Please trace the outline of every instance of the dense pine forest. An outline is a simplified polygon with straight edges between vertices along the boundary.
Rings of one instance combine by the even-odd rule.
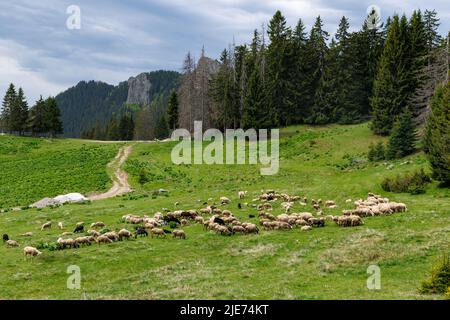
[[[60,111],[55,97],[49,97],[45,100],[41,97],[30,109],[26,100],[24,92],[22,88],[16,90],[15,85],[11,83],[8,88],[2,102],[2,111],[0,117],[0,132],[21,135],[46,136],[55,137],[63,132],[63,127],[60,118]]]
[[[414,121],[421,122],[437,83],[446,82],[448,66],[448,39],[438,34],[439,20],[435,11],[418,11],[410,17],[395,15],[382,22],[374,11],[368,16],[360,31],[350,32],[350,21],[345,17],[341,18],[338,29],[332,37],[323,27],[323,20],[319,15],[309,33],[300,18],[294,28],[289,27],[281,12],[277,11],[268,24],[267,29],[255,30],[251,44],[231,45],[222,52],[219,65],[209,81],[203,81],[205,71],[200,66],[203,55],[197,68],[189,52],[183,64],[184,75],[180,90],[180,127],[186,127],[195,120],[207,120],[203,127],[232,128],[267,128],[298,124],[356,123],[373,118],[372,127],[375,134],[389,135],[398,116],[408,110]],[[197,115],[199,110],[203,110],[201,119]]]

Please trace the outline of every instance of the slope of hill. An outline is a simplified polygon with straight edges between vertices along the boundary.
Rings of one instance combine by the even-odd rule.
[[[114,86],[103,82],[93,81],[81,81],[75,86],[70,88],[56,96],[61,112],[61,117],[63,124],[65,137],[71,137],[75,138],[80,137],[81,132],[91,128],[99,121],[104,127],[114,113],[119,113],[122,107],[126,104],[134,104],[142,106],[150,104],[161,96],[166,97],[172,89],[178,87],[179,72],[161,70],[142,74]]]
[[[106,171],[106,164],[113,159],[118,149],[118,145],[94,143],[76,140],[43,139],[6,136],[0,136],[0,188],[0,208],[6,209],[16,206],[26,206],[45,197],[51,197],[72,192],[88,193],[92,191],[106,191],[112,184]]]
[[[69,205],[59,208],[5,213],[0,215],[0,233],[7,233],[23,246],[55,242],[62,231],[55,228],[44,231],[38,230],[45,221],[64,221],[67,231],[72,231],[77,222],[83,221],[87,224],[102,220],[111,231],[123,228],[134,230],[134,225],[123,223],[121,217],[126,214],[151,215],[164,209],[198,209],[204,207],[203,202],[212,197],[219,206],[230,210],[242,221],[258,222],[256,209],[245,204],[260,194],[261,189],[272,189],[309,198],[306,207],[296,203],[292,212],[313,211],[311,198],[333,199],[339,204],[337,209],[323,209],[325,215],[337,215],[354,205],[345,199],[365,198],[370,191],[384,195],[394,201],[407,203],[408,211],[387,216],[366,217],[363,226],[342,228],[329,221],[325,227],[302,233],[301,229],[265,231],[261,226],[260,234],[220,236],[192,222],[183,228],[187,234],[187,240],[145,237],[99,246],[95,245],[60,251],[42,250],[43,254],[30,262],[24,262],[21,248],[0,247],[0,267],[1,299],[21,298],[84,299],[329,299],[433,299],[441,297],[418,294],[418,288],[433,264],[450,246],[450,212],[448,207],[449,189],[439,189],[435,183],[429,185],[425,194],[415,195],[383,192],[379,184],[384,177],[429,166],[421,152],[401,160],[388,162],[393,166],[367,162],[365,154],[370,143],[381,139],[372,135],[367,124],[346,126],[294,127],[282,129],[280,147],[281,155],[280,172],[273,176],[260,176],[257,166],[241,165],[173,165],[169,154],[175,143],[136,143],[126,166],[136,193],[85,205]],[[367,289],[368,268],[371,264],[379,266],[381,271],[381,290]],[[81,290],[66,289],[69,265],[80,266]],[[272,214],[282,214],[281,201],[274,201]],[[229,196],[232,204],[220,206],[219,196]],[[238,190],[248,190],[246,198],[240,201],[236,195]],[[168,189],[168,195],[158,195],[152,191],[161,188]],[[19,236],[30,231],[35,235],[29,238]],[[65,142],[77,145],[82,142],[71,140]],[[243,203],[243,208],[238,210],[237,202]]]

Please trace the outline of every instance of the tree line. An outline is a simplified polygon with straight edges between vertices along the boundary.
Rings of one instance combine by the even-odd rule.
[[[63,127],[60,118],[60,111],[55,97],[48,97],[45,101],[42,97],[29,109],[22,87],[17,90],[12,82],[8,88],[2,102],[2,109],[0,117],[0,125],[2,132],[21,135],[30,134],[34,136],[49,136],[54,137],[59,134],[63,133]]]
[[[201,58],[197,68],[189,52],[183,66],[184,74],[179,92],[180,102],[179,122],[182,127],[192,128],[190,122],[207,118],[211,120],[203,127],[238,128],[267,128],[298,124],[354,123],[373,118],[372,129],[376,134],[389,135],[397,117],[408,108],[414,117],[422,112],[423,104],[418,103],[415,95],[423,84],[427,82],[427,72],[423,69],[439,61],[430,57],[445,45],[437,31],[439,23],[436,12],[416,10],[410,18],[396,15],[382,23],[374,10],[367,18],[359,31],[349,32],[349,20],[345,16],[341,18],[337,32],[331,39],[329,33],[324,30],[322,18],[318,17],[308,34],[301,18],[294,28],[289,27],[281,12],[277,11],[265,29],[255,30],[251,44],[232,45],[222,51],[218,66],[209,80],[204,68],[200,68]],[[447,73],[441,71],[440,78]],[[427,103],[432,94],[428,94]]]

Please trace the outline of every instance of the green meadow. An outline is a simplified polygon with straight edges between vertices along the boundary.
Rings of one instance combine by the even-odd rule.
[[[450,191],[433,182],[428,185],[425,194],[391,193],[381,190],[380,183],[384,178],[429,167],[424,154],[420,152],[400,160],[372,163],[366,161],[369,145],[383,139],[373,135],[367,123],[347,126],[332,125],[320,127],[298,126],[282,129],[280,135],[280,169],[277,175],[261,176],[258,165],[174,165],[169,157],[176,142],[133,143],[133,150],[124,167],[135,192],[120,197],[84,204],[73,204],[55,208],[8,211],[0,214],[0,232],[19,242],[20,248],[0,247],[0,299],[443,299],[438,295],[421,295],[418,290],[433,264],[450,249]],[[266,231],[261,228],[258,235],[220,236],[192,222],[183,228],[187,235],[187,240],[145,237],[104,245],[53,251],[44,248],[42,255],[25,261],[21,250],[25,245],[38,246],[42,243],[54,243],[61,233],[56,227],[56,222],[63,221],[67,231],[72,231],[77,222],[84,221],[86,225],[102,220],[110,230],[134,229],[120,219],[125,214],[151,215],[166,208],[170,210],[204,208],[204,202],[220,204],[219,198],[226,195],[232,203],[219,207],[228,209],[242,221],[258,223],[257,210],[250,204],[265,188],[313,199],[335,200],[339,208],[322,210],[324,215],[337,215],[354,205],[346,199],[366,198],[369,191],[408,205],[408,212],[364,218],[364,226],[343,228],[328,221],[325,227],[302,232],[297,228],[287,231]],[[111,185],[106,166],[114,157],[121,144],[90,143],[80,140],[54,140],[0,137],[0,207],[24,206],[40,198],[70,192],[106,191]],[[381,273],[381,290],[367,289],[368,268],[371,264],[379,266]],[[67,289],[67,268],[71,265],[80,266],[81,289]],[[309,200],[306,207],[296,203],[292,212],[314,211]],[[273,202],[274,214],[282,214],[281,201]],[[41,223],[53,221],[53,229],[40,231]],[[241,190],[248,191],[245,199],[239,200],[237,193]],[[168,190],[167,195],[154,192],[161,188]],[[34,232],[32,237],[20,236],[26,232]]]

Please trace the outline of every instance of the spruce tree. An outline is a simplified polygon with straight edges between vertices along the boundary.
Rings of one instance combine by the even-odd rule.
[[[328,38],[328,33],[323,28],[323,23],[321,17],[318,16],[313,27],[312,27],[306,47],[306,64],[308,67],[306,71],[306,75],[308,79],[307,92],[304,97],[305,103],[308,107],[307,114],[311,117],[307,118],[307,122],[315,121],[314,117],[311,118],[312,110],[315,104],[316,93],[319,87],[319,83],[324,72],[325,66],[325,61],[328,49],[326,42]]]
[[[11,83],[8,88],[6,93],[3,99],[2,106],[1,119],[3,130],[7,131],[7,132],[11,131],[11,116],[14,105],[16,98],[16,91],[14,86],[15,85]]]
[[[388,144],[386,154],[388,159],[402,158],[403,157],[413,153],[416,149],[415,146],[417,139],[417,135],[415,126],[411,112],[407,108],[403,113],[399,115],[393,127],[391,135]]]
[[[308,122],[316,124],[324,124],[335,121],[334,114],[337,109],[341,107],[340,103],[341,89],[338,77],[340,73],[338,60],[339,58],[339,48],[334,39],[331,42],[330,48],[327,52],[324,70],[320,79],[315,96],[314,106],[313,106],[310,117],[308,118]]]
[[[441,37],[438,32],[438,29],[440,24],[439,19],[437,16],[437,12],[434,10],[425,10],[423,19],[424,21],[424,30],[427,46],[428,53],[429,52],[440,44],[442,38]]]
[[[156,129],[156,138],[159,139],[164,139],[168,137],[169,135],[169,129],[167,121],[165,116],[162,116],[158,122]]]
[[[376,134],[385,135],[389,134],[392,128],[395,117],[401,113],[405,109],[410,92],[408,92],[410,76],[408,62],[408,46],[406,42],[408,38],[407,31],[408,33],[406,17],[401,19],[395,15],[390,25],[385,46],[380,61],[378,70],[374,84],[373,96],[371,102],[373,118],[372,125],[372,129]]]
[[[291,74],[290,65],[290,59],[292,59],[292,48],[289,43],[291,36],[291,32],[290,28],[286,26],[286,19],[278,10],[270,20],[267,32],[269,37],[270,43],[267,49],[267,82],[266,86],[267,102],[267,108],[269,113],[273,115],[270,127],[281,125],[287,125],[291,123],[290,115],[294,113],[294,103],[292,95],[290,78]]]
[[[308,84],[309,80],[308,78],[307,51],[307,43],[308,39],[303,22],[300,18],[293,32],[291,42],[293,58],[290,78],[293,85],[291,86],[292,90],[292,98],[294,105],[294,110],[292,115],[291,115],[293,123],[303,123],[309,115],[308,112],[309,111],[308,104],[305,98],[308,94]]]
[[[63,134],[63,128],[62,123],[60,119],[61,114],[56,99],[53,97],[48,97],[45,102],[45,112],[44,116],[45,120],[45,131],[50,133],[50,137],[54,137],[58,134]]]
[[[167,110],[168,118],[168,123],[169,127],[171,130],[175,130],[179,125],[179,107],[178,96],[176,90],[173,90],[170,96]]]
[[[20,125],[21,123],[20,130],[19,130],[22,135],[28,128],[28,123],[29,111],[28,104],[24,95],[23,89],[19,88],[18,92],[17,99],[20,109]]]
[[[444,185],[449,186],[450,184],[450,101],[450,81],[445,85],[439,85],[436,90],[430,104],[431,111],[426,124],[426,128],[424,140],[424,150],[430,163],[433,172],[433,176],[437,181],[442,181]]]
[[[40,98],[30,110],[29,127],[30,128],[33,135],[39,135],[48,132],[48,128],[46,118],[46,104],[41,95]]]

